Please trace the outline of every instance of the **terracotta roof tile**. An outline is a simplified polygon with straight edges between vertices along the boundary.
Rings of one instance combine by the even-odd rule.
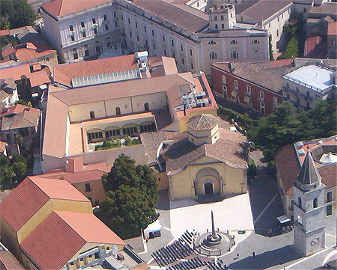
[[[1,216],[11,227],[14,231],[18,231],[45,203],[50,199],[28,176],[19,186],[12,190],[10,194],[1,202],[0,207],[0,212]],[[12,214],[15,213],[15,215]]]
[[[337,34],[337,22],[332,22],[328,24],[328,31],[327,35],[331,35],[329,36],[333,35],[336,36]]]
[[[3,153],[6,149],[6,144],[8,143],[1,141],[0,142],[0,153]]]
[[[0,118],[5,116],[8,115],[14,114],[18,114],[24,111],[24,110],[28,110],[33,113],[37,115],[41,114],[40,113],[40,110],[27,106],[20,104],[16,104],[16,105],[11,107],[7,109],[3,112],[0,114]]]
[[[0,79],[13,78],[15,79],[13,80],[20,80],[22,75],[26,75],[29,78],[30,70],[29,64],[22,64],[24,65],[19,65],[17,66],[0,69]]]
[[[0,250],[0,265],[2,270],[24,270],[23,266],[21,265],[11,252],[3,250]]]
[[[101,74],[111,73],[120,71],[138,69],[138,65],[135,61],[135,55],[125,55],[123,56],[115,57],[95,60],[89,61],[84,61],[75,63],[65,64],[58,65],[54,67],[54,80],[68,86],[71,86],[71,79],[75,78]]]
[[[77,232],[70,227],[57,213],[53,212],[43,221],[21,242],[20,246],[41,269],[60,269],[83,247],[86,243],[84,239],[79,236]]]
[[[319,173],[322,178],[322,182],[326,185],[326,188],[329,188],[336,187],[337,183],[337,163],[332,163],[325,166],[319,167],[318,170]]]
[[[187,122],[187,126],[195,130],[201,130],[208,129],[212,129],[220,120],[212,115],[208,114],[202,114],[200,115],[194,116],[188,120],[190,121]]]
[[[152,13],[157,15],[166,20],[174,24],[181,26],[186,29],[190,31],[195,32],[199,31],[205,28],[208,24],[208,15],[200,11],[195,10],[191,7],[186,6],[182,7],[178,5],[173,5],[168,3],[161,0],[133,0],[132,4],[142,8]]]
[[[311,14],[315,14],[330,15],[337,15],[337,3],[333,2],[325,2],[318,6],[315,6],[311,7],[311,8],[308,13],[309,13],[309,17],[311,17]]]
[[[50,79],[48,72],[46,68],[43,69],[32,73],[29,76],[31,87],[39,86],[43,84],[50,83],[51,80]]]
[[[93,169],[95,170],[91,170],[79,172],[67,173],[68,172],[57,173],[43,174],[43,177],[50,178],[59,179],[63,179],[67,181],[72,184],[76,183],[80,183],[92,181],[101,181],[101,177],[108,172],[97,169]]]
[[[93,7],[97,5],[103,4],[108,2],[112,0],[80,0],[76,1],[70,0],[56,0],[48,3],[45,3],[43,6],[44,9],[56,17],[67,15],[79,11]]]

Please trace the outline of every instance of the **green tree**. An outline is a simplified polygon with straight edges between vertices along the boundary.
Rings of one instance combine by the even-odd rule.
[[[24,162],[15,162],[13,165],[14,178],[13,178],[15,182],[15,185],[19,184],[26,176],[27,168],[27,164]]]
[[[153,173],[152,169],[145,165],[135,165],[135,161],[128,156],[121,154],[115,161],[110,172],[102,177],[102,182],[107,193],[106,199],[100,203],[100,217],[104,223],[123,238],[128,238],[140,235],[141,231],[147,227],[150,223],[156,220],[157,216],[155,209],[155,205],[157,201],[157,187],[156,178]]]
[[[2,189],[8,189],[12,188],[12,185],[14,174],[13,168],[9,166],[1,166],[0,169],[0,180],[2,187]]]
[[[0,13],[0,25],[1,29],[17,28],[20,27],[33,24],[35,19],[36,19],[36,15],[34,11],[31,6],[27,2],[27,0],[1,0]]]

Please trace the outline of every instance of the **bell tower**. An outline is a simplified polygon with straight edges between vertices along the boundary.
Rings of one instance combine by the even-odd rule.
[[[307,256],[325,248],[325,227],[324,196],[324,189],[325,185],[321,183],[321,177],[318,172],[311,154],[309,149],[301,168],[294,186],[294,247],[302,256]]]

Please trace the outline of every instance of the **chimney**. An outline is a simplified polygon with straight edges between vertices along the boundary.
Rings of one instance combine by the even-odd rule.
[[[68,158],[65,163],[65,168],[66,172],[70,172],[71,173],[75,172],[79,172],[83,170],[83,157],[81,156],[77,156],[79,157]]]

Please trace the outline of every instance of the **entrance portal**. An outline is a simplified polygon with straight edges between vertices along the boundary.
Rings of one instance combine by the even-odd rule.
[[[213,194],[213,184],[211,183],[206,183],[204,184],[205,194]]]

